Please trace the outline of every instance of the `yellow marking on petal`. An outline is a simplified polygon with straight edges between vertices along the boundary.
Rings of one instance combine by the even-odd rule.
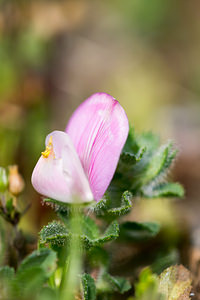
[[[44,156],[42,157],[48,158],[49,154],[50,156],[51,150],[48,149],[48,146],[45,151],[44,151],[40,153]]]
[[[54,156],[53,147],[53,139],[51,135],[48,142],[48,146],[47,144],[45,151],[40,153],[42,154],[44,158],[48,158],[51,153],[53,153]]]

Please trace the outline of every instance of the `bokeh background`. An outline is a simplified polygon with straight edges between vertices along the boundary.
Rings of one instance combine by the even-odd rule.
[[[184,184],[186,191],[185,199],[176,203],[176,212],[172,218],[182,218],[188,223],[192,243],[200,244],[200,118],[200,2],[196,0],[166,0],[103,0],[99,1],[91,0],[45,0],[0,0],[0,166],[6,166],[17,163],[26,183],[25,193],[22,197],[32,204],[27,216],[22,220],[21,228],[36,233],[51,217],[50,208],[42,206],[40,198],[31,186],[30,179],[33,168],[44,147],[44,139],[47,133],[55,129],[63,130],[72,112],[82,101],[95,92],[106,92],[118,99],[126,111],[130,121],[136,127],[136,132],[153,131],[160,134],[162,142],[173,139],[180,150],[172,178]],[[166,212],[169,207],[162,203],[158,208]],[[155,211],[150,204],[147,211],[155,215]],[[170,209],[167,216],[159,213],[163,218],[171,218]]]

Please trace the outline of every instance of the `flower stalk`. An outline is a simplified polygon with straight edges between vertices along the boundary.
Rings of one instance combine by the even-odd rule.
[[[61,280],[60,285],[60,300],[64,300],[67,299],[71,300],[75,299],[75,295],[76,295],[80,288],[80,281],[79,274],[81,274],[82,268],[82,247],[81,238],[82,232],[80,219],[81,217],[80,211],[77,206],[76,209],[72,211],[69,221],[69,228],[73,236],[71,237],[68,245],[67,246],[67,257],[63,268]]]

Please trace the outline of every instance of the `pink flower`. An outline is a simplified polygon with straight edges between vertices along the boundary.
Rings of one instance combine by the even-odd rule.
[[[49,134],[46,138],[46,149],[42,154],[37,163],[33,171],[32,178],[33,187],[41,194],[47,197],[63,202],[70,203],[75,201],[80,202],[88,202],[94,200],[98,201],[101,199],[109,185],[115,172],[121,151],[127,138],[129,128],[127,117],[123,109],[118,102],[111,96],[105,93],[96,93],[91,96],[77,108],[70,119],[65,132],[59,131],[55,131]]]

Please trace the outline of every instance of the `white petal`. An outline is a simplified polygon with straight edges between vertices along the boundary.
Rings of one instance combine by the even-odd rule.
[[[88,180],[85,174],[78,156],[70,138],[65,132],[55,131],[47,136],[46,141],[47,146],[51,136],[53,147],[53,152],[47,157],[41,156],[37,164],[36,165],[32,175],[32,183],[35,189],[41,194],[47,197],[60,201],[69,203],[74,201],[79,202],[88,202],[93,200],[93,197]]]

